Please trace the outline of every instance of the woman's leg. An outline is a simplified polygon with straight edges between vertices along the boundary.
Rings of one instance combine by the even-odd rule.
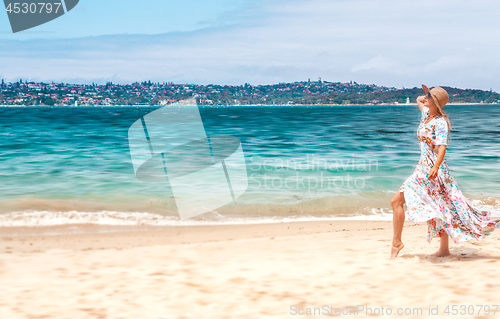
[[[401,240],[402,231],[405,219],[405,215],[403,206],[405,202],[404,196],[403,192],[398,191],[391,200],[391,204],[393,211],[393,232],[394,230],[392,245],[391,253],[391,257],[397,257],[398,253],[404,246]]]
[[[449,250],[449,237],[447,233],[444,230],[440,232],[440,246],[439,250],[435,253],[429,256],[442,257],[450,256],[451,254]]]

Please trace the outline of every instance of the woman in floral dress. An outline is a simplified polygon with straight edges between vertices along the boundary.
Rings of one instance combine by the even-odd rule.
[[[500,227],[500,220],[490,220],[490,214],[486,211],[480,211],[471,205],[470,201],[463,195],[444,159],[448,142],[450,127],[448,116],[442,109],[449,100],[448,94],[442,87],[436,87],[429,91],[426,85],[422,85],[426,95],[417,98],[417,103],[421,111],[421,120],[417,132],[421,153],[420,159],[413,173],[405,180],[392,199],[394,235],[392,245],[391,256],[395,258],[404,246],[401,240],[401,235],[405,218],[403,204],[406,203],[409,219],[416,223],[427,222],[428,228],[427,240],[430,244],[433,237],[440,237],[440,247],[438,251],[430,256],[444,257],[450,255],[448,241],[450,236],[456,244],[473,239],[477,240],[489,235],[496,227]]]

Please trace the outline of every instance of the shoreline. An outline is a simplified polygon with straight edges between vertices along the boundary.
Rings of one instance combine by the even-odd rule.
[[[107,249],[126,248],[159,245],[168,245],[189,244],[269,237],[277,237],[296,236],[346,231],[358,231],[372,229],[383,229],[392,228],[392,221],[348,220],[334,220],[330,221],[299,221],[275,223],[224,225],[157,226],[146,225],[142,226],[115,226],[88,224],[78,225],[38,226],[18,226],[0,227],[0,252],[9,253],[19,253],[42,252],[52,249],[61,249],[76,250],[87,249],[98,243],[99,249]],[[419,226],[408,220],[404,226]],[[28,246],[27,242],[34,244]]]

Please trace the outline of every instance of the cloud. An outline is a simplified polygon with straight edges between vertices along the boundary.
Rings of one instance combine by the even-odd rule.
[[[402,73],[400,72],[406,73],[410,71],[410,68],[399,61],[392,59],[380,55],[375,57],[364,63],[358,64],[351,68],[350,70],[353,72],[364,70],[371,70],[375,69],[392,73]]]
[[[27,78],[69,82],[78,79],[79,83],[104,82],[112,79],[116,83],[127,83],[144,80],[169,81],[180,83],[261,84],[322,78],[328,81],[351,81],[401,87],[411,87],[426,83],[432,86],[439,85],[500,90],[500,81],[496,76],[500,71],[500,66],[496,56],[500,23],[495,14],[500,8],[500,3],[492,1],[469,2],[448,0],[437,3],[429,1],[406,2],[402,1],[328,0],[295,1],[266,0],[238,11],[223,14],[213,21],[207,21],[202,29],[186,32],[175,32],[153,35],[114,35],[66,39],[11,41],[0,41],[0,73],[7,81]],[[428,10],[432,3],[434,10]]]

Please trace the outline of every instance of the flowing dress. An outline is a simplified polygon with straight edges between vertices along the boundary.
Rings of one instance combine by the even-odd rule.
[[[489,211],[481,211],[472,205],[468,199],[463,195],[444,158],[440,165],[437,176],[433,179],[428,178],[429,171],[437,160],[439,145],[448,145],[448,127],[447,122],[443,117],[438,116],[425,123],[428,118],[429,108],[423,107],[421,115],[421,120],[417,131],[417,135],[421,152],[420,158],[414,171],[402,184],[398,191],[403,192],[407,208],[408,215],[410,220],[417,223],[427,222],[428,226],[427,242],[431,242],[432,238],[439,237],[441,232],[446,232],[453,240],[455,244],[472,239],[478,240],[489,235],[496,227],[500,227],[500,220],[491,220]]]

